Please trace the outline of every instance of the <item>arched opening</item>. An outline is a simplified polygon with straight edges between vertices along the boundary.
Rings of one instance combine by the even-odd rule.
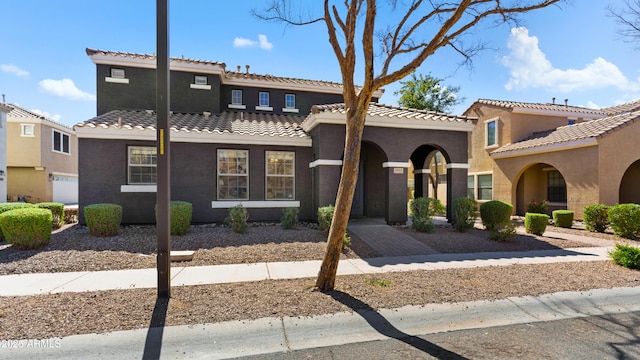
[[[363,141],[362,144],[358,178],[355,191],[350,215],[355,218],[360,217],[385,217],[386,199],[385,195],[386,191],[385,172],[382,164],[387,161],[386,154],[374,143]]]
[[[619,203],[633,203],[640,204],[640,187],[637,185],[640,184],[640,160],[637,160],[626,170],[621,181],[619,191]]]
[[[516,184],[516,204],[514,204],[516,214],[521,216],[525,214],[529,203],[547,201],[549,214],[554,210],[567,208],[567,193],[566,184],[563,175],[554,167],[548,164],[541,163],[531,165],[523,170]]]
[[[447,206],[447,201],[449,189],[449,179],[447,175],[447,155],[440,148],[430,145],[422,145],[413,152],[410,158],[410,165],[408,177],[408,185],[409,185],[408,198],[409,202],[412,198],[421,197],[429,197],[439,199],[443,205]]]

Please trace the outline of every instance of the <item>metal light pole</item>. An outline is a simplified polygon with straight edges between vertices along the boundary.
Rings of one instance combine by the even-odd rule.
[[[156,4],[157,8],[157,41],[156,88],[157,138],[157,242],[158,249],[157,260],[158,297],[170,298],[170,293],[170,172],[170,140],[169,119],[170,115],[169,78],[170,71],[169,66],[169,23],[168,0],[157,0]]]

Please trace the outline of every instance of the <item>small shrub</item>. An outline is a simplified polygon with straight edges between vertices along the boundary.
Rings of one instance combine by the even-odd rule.
[[[480,205],[480,214],[483,224],[487,230],[494,231],[499,228],[504,228],[505,224],[511,222],[510,220],[513,209],[512,205],[508,203],[496,200],[491,200]]]
[[[640,248],[635,247],[621,244],[616,244],[615,249],[609,251],[609,255],[615,263],[624,267],[631,269],[640,269]]]
[[[299,221],[298,216],[299,211],[298,208],[291,207],[289,208],[283,209],[283,215],[281,219],[281,226],[285,229],[295,229],[298,222]]]
[[[344,250],[346,247],[350,247],[351,245],[351,238],[346,231],[343,236],[342,249]]]
[[[390,280],[377,278],[378,277],[373,277],[369,279],[369,285],[375,287],[387,287],[391,285],[392,284]]]
[[[171,235],[178,235],[178,236],[187,234],[189,232],[192,218],[192,205],[190,202],[174,200],[170,202],[170,231]]]
[[[410,201],[410,208],[412,215],[412,228],[417,231],[431,233],[435,231],[435,226],[432,219],[434,215],[444,212],[445,208],[438,199],[419,197]]]
[[[55,202],[44,202],[36,204],[36,207],[39,208],[49,209],[52,213],[53,223],[53,229],[57,229],[64,225],[64,204]]]
[[[608,209],[608,219],[612,228],[613,228],[615,234],[624,238],[633,239],[637,236],[640,231],[640,205],[634,204],[618,204]]]
[[[552,214],[554,226],[558,227],[567,228],[571,228],[573,224],[574,212],[569,210],[553,210]]]
[[[321,231],[327,232],[329,231],[332,221],[335,209],[336,208],[332,205],[322,207],[318,208],[317,217],[319,227]]]
[[[609,224],[608,215],[609,206],[601,204],[592,204],[594,205],[589,205],[584,208],[584,222],[587,229],[592,232],[596,231],[597,232],[604,233]]]
[[[76,223],[78,220],[78,208],[64,208],[64,223],[67,224]]]
[[[30,207],[7,211],[0,214],[0,227],[5,235],[7,242],[11,243],[16,249],[34,249],[48,245],[51,237],[53,219],[51,211],[47,209]]]
[[[499,225],[494,229],[490,231],[490,239],[502,242],[506,241],[510,238],[517,236],[515,225],[510,221],[504,223]]]
[[[524,221],[525,231],[528,233],[538,235],[542,235],[544,232],[548,223],[549,217],[547,214],[533,213],[526,213]]]
[[[478,215],[478,206],[477,202],[473,199],[468,197],[463,197],[455,200],[453,208],[453,217],[454,215],[453,225],[456,230],[460,232],[466,232],[474,227],[475,221]]]
[[[86,224],[89,229],[90,235],[100,237],[117,236],[122,219],[122,213],[123,209],[121,205],[106,203],[102,203],[100,204],[92,204],[84,207],[84,213]]]
[[[540,202],[534,200],[530,202],[529,202],[527,206],[527,212],[533,213],[546,214],[548,213],[548,201],[544,200]]]
[[[239,204],[229,209],[229,216],[225,220],[226,224],[231,227],[234,232],[242,234],[246,232],[248,228],[247,220],[248,220],[248,210],[241,205],[243,204]]]
[[[12,203],[0,203],[0,214],[9,211],[17,209],[28,208],[32,208],[36,206],[34,205],[29,203],[19,202],[14,202]],[[3,233],[0,228],[0,241],[4,241],[5,239]]]

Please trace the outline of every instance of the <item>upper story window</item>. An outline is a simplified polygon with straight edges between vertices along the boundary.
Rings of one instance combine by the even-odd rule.
[[[231,104],[228,105],[229,108],[236,109],[246,109],[246,105],[243,104],[243,91],[238,89],[233,89],[231,92]]]
[[[35,135],[35,125],[33,124],[21,124],[21,132],[20,136],[25,137],[34,137]]]
[[[194,75],[194,83],[189,85],[191,89],[194,89],[207,90],[211,90],[211,86],[208,82],[208,77],[204,75]]]
[[[129,177],[128,184],[136,184],[140,185],[147,184],[156,184],[157,178],[157,151],[156,147],[144,146],[146,147],[138,146],[130,146],[128,149],[128,173]]]
[[[198,85],[206,85],[208,82],[207,76],[197,75],[195,75],[194,83]]]
[[[296,107],[295,94],[285,94],[285,106],[282,110],[284,111],[282,112],[289,112],[298,113],[299,110]]]
[[[105,78],[106,83],[107,82],[116,83],[121,83],[128,84],[130,80],[126,78],[125,69],[119,68],[111,68],[110,71],[110,76]]]
[[[66,154],[70,154],[70,137],[68,134],[54,130],[53,131],[53,151],[62,153]]]
[[[498,119],[492,119],[494,120],[489,120],[485,122],[485,147],[489,148],[498,146]]]
[[[282,151],[266,151],[266,200],[293,200],[295,197],[295,153]]]
[[[217,174],[218,200],[248,200],[248,150],[218,149]]]
[[[268,92],[259,92],[259,104],[260,105],[256,106],[256,110],[271,111],[274,109],[269,105],[270,103],[270,93]]]

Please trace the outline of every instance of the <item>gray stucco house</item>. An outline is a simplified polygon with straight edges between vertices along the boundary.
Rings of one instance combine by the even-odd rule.
[[[313,220],[318,207],[334,203],[342,164],[345,112],[340,83],[252,74],[247,68],[229,72],[224,63],[173,57],[170,62],[171,142],[171,198],[193,203],[193,223],[222,222],[231,207],[240,204],[249,209],[250,221],[276,221],[281,217],[283,208],[298,206],[302,220]],[[155,72],[156,60],[153,55],[87,49],[87,54],[97,66],[97,116],[75,126],[79,144],[79,207],[106,201],[124,206],[123,223],[154,223],[156,154]],[[447,204],[467,194],[468,138],[477,118],[406,109],[378,104],[379,91],[370,105],[364,133],[360,174],[351,216],[384,217],[388,223],[405,223],[407,219],[408,181],[415,182],[415,196],[420,196],[428,190],[428,161],[439,150],[446,159]]]

